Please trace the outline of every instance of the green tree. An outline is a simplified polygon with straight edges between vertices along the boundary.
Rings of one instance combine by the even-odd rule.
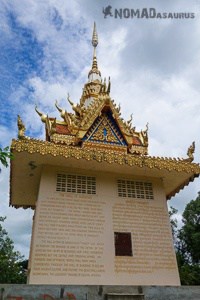
[[[23,266],[24,258],[18,251],[15,251],[13,242],[9,237],[7,232],[3,227],[1,223],[5,221],[5,217],[0,217],[0,283],[13,283],[17,284],[22,283],[26,283],[26,274],[25,270]]]
[[[183,226],[179,231],[178,237],[181,243],[180,244],[182,252],[184,252],[185,259],[188,263],[199,264],[200,264],[200,192],[199,192],[197,197],[195,200],[191,200],[186,206],[184,211],[182,221],[184,225]]]
[[[172,232],[173,239],[174,243],[174,245],[176,244],[177,230],[178,225],[177,224],[177,219],[175,217],[176,213],[177,215],[178,210],[171,206],[170,205],[169,215],[170,221]]]
[[[200,285],[200,266],[197,264],[190,264],[185,261],[183,255],[182,257],[182,253],[178,250],[176,254],[177,258],[177,262],[179,271],[180,279],[182,285]]]
[[[13,155],[10,151],[9,146],[5,147],[4,149],[0,148],[0,161],[3,166],[8,167],[8,159],[13,159]],[[1,167],[0,170],[1,172]]]
[[[196,199],[189,202],[186,206],[182,216],[182,220],[183,224],[182,228],[178,230],[177,235],[176,245],[177,261],[180,275],[181,283],[184,285],[200,285],[200,194],[199,192]]]

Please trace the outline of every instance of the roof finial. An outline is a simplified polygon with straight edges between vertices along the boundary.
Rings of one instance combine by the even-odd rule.
[[[92,39],[92,43],[93,47],[97,47],[98,43],[98,37],[96,29],[96,23],[94,22],[93,32]]]
[[[98,37],[96,29],[96,23],[94,22],[93,32],[92,39],[92,44],[94,48],[93,57],[92,68],[89,73],[88,76],[88,77],[90,81],[97,80],[95,79],[101,80],[101,74],[99,70],[98,69],[97,59],[96,54],[96,48],[98,44]]]

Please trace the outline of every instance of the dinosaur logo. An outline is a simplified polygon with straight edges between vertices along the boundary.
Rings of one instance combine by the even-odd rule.
[[[113,15],[111,11],[112,7],[113,6],[108,5],[105,9],[104,7],[103,10],[104,18],[107,18],[107,16],[111,16],[112,18]]]

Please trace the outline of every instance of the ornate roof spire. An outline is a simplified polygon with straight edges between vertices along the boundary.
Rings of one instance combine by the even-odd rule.
[[[96,24],[94,21],[93,34],[92,39],[92,43],[93,47],[97,47],[98,43],[98,37],[96,29]]]
[[[96,23],[94,22],[93,32],[92,39],[92,44],[94,48],[93,57],[92,68],[89,73],[88,75],[89,81],[92,81],[97,79],[101,81],[101,74],[99,70],[98,69],[97,59],[96,54],[96,48],[98,44],[98,37],[96,29]]]

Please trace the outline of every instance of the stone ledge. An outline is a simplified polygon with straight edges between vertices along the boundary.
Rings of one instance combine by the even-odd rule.
[[[110,295],[112,299],[118,300],[115,295],[121,295],[123,300],[126,298],[130,300],[132,295],[132,300],[200,300],[200,286],[116,286],[106,285],[102,286],[98,285],[93,286],[83,285],[20,285],[4,284],[0,284],[0,300],[104,300],[107,298],[106,295]]]

